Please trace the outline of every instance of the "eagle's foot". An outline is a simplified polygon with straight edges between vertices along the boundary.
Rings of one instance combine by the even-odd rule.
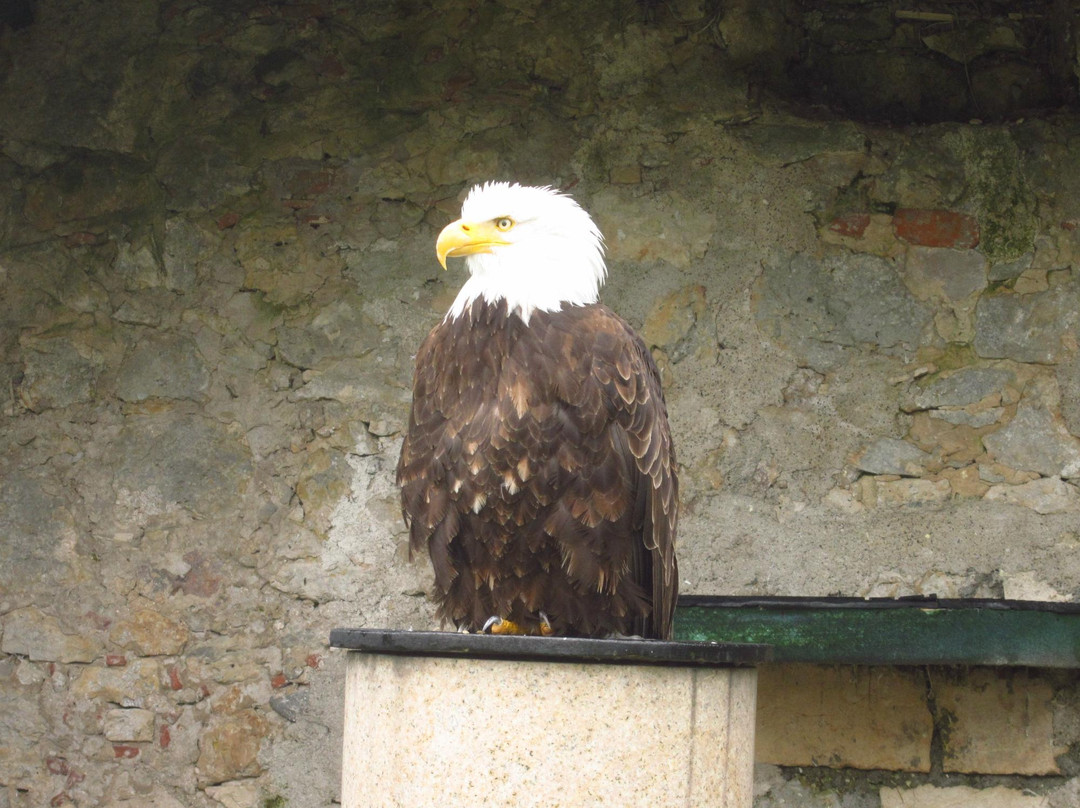
[[[554,630],[547,615],[540,611],[540,623],[535,629],[496,615],[489,618],[482,627],[481,633],[499,635],[532,635],[549,636],[553,634]]]
[[[542,636],[550,636],[554,633],[554,629],[551,624],[550,620],[546,614],[542,610],[539,614],[540,618],[539,633]]]
[[[513,621],[494,615],[489,618],[482,627],[481,632],[486,634],[507,635],[523,635],[529,633],[522,626]]]

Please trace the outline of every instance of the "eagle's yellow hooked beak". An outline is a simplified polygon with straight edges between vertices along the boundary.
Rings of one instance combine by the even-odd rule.
[[[502,233],[496,221],[470,222],[460,219],[448,225],[441,231],[436,244],[436,253],[441,266],[446,270],[446,259],[452,257],[461,257],[481,253],[490,253],[495,246],[504,246],[510,243],[502,237]]]

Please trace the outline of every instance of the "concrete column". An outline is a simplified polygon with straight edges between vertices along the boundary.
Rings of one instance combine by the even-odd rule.
[[[644,661],[618,663],[610,660],[433,656],[352,650],[347,661],[342,796],[344,808],[391,806],[455,808],[490,806],[582,808],[586,806],[751,808],[757,673],[753,667]],[[645,641],[573,640],[578,644],[601,644],[687,646],[692,644]],[[545,647],[564,638],[484,638],[482,642],[512,640]]]

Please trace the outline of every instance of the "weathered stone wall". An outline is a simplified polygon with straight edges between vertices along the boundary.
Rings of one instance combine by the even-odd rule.
[[[766,31],[740,3],[722,17],[692,3],[389,2],[289,4],[42,0],[0,30],[0,388],[3,400],[0,471],[0,806],[330,806],[337,792],[343,659],[325,646],[332,626],[432,627],[426,563],[408,564],[392,475],[408,404],[412,353],[462,283],[461,267],[439,270],[432,243],[470,182],[499,177],[565,187],[593,212],[607,237],[612,272],[605,299],[641,329],[662,366],[682,468],[682,590],[693,593],[999,596],[1074,600],[1080,593],[1080,308],[1079,301],[1080,122],[1068,115],[1006,123],[878,127],[816,112],[811,119],[760,95],[759,53],[739,54],[739,31]],[[1040,754],[1057,755],[1055,777],[981,780],[978,765],[944,784],[1030,790],[1063,807],[1077,790],[1080,697],[1072,675],[1038,675]],[[807,784],[788,769],[763,773],[764,804],[897,805],[896,789],[933,788],[935,775]]]

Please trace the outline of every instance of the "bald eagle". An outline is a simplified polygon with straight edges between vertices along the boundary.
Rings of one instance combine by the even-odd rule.
[[[670,638],[678,582],[675,543],[678,487],[674,453],[658,370],[646,346],[627,322],[597,301],[606,273],[603,238],[588,214],[569,197],[548,188],[493,182],[470,189],[460,216],[437,237],[436,254],[444,269],[448,258],[463,257],[470,276],[444,318],[425,339],[417,352],[411,413],[396,473],[413,554],[426,548],[433,565],[438,616],[464,630],[597,637],[624,635]]]

